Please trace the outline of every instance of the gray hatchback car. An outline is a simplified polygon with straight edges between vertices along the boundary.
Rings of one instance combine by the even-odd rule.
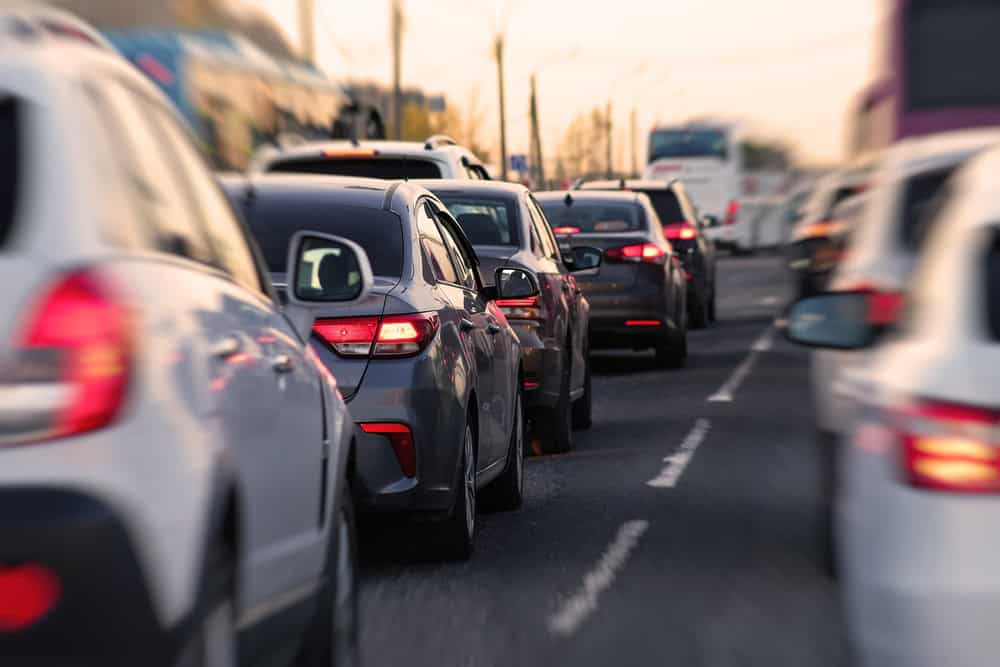
[[[530,298],[538,295],[538,282],[523,270],[498,269],[497,286],[486,286],[480,275],[477,256],[457,223],[433,194],[413,183],[303,175],[263,175],[250,179],[226,180],[225,186],[259,242],[276,286],[287,287],[285,264],[288,239],[299,229],[314,229],[350,239],[368,251],[375,286],[369,298],[346,311],[343,307],[320,314],[313,330],[313,345],[326,367],[334,374],[358,428],[357,465],[362,509],[379,512],[403,512],[436,519],[442,550],[453,556],[468,557],[473,546],[478,490],[483,489],[499,509],[513,509],[521,504],[523,485],[523,432],[521,351],[516,335],[495,302],[498,297]],[[315,268],[321,283],[345,270],[329,257]]]

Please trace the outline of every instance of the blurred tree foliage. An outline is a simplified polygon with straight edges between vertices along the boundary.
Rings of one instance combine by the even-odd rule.
[[[751,138],[741,143],[744,159],[744,169],[749,170],[785,170],[793,165],[792,150],[789,146],[777,140],[757,139]]]
[[[562,140],[555,153],[555,171],[554,176],[558,181],[587,175],[602,174],[606,172],[606,164],[605,143],[607,139],[607,116],[604,108],[596,107],[589,111],[578,114],[568,126]]]
[[[479,105],[478,96],[472,95],[468,104],[462,109],[449,102],[443,112],[430,112],[425,104],[411,102],[403,105],[401,138],[405,141],[423,141],[431,136],[439,134],[448,135],[461,145],[469,149],[485,163],[490,163],[492,156],[492,148],[484,139],[485,115]]]

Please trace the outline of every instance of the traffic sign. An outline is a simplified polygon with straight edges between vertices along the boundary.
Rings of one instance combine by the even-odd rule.
[[[512,170],[520,172],[527,172],[529,168],[527,156],[522,154],[510,155],[510,166]]]

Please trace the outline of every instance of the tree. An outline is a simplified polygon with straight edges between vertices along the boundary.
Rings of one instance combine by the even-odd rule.
[[[432,114],[431,123],[432,134],[445,134],[470,150],[484,162],[489,164],[493,155],[493,148],[483,140],[485,120],[485,115],[480,106],[477,92],[473,91],[464,110],[449,103],[443,112]]]
[[[758,138],[750,138],[741,143],[743,154],[744,168],[751,171],[760,170],[785,170],[793,164],[792,151],[790,147],[778,140],[774,140]]]
[[[578,114],[568,126],[556,153],[557,175],[561,168],[564,179],[606,172],[605,155],[603,151],[607,137],[607,113],[602,107],[596,107],[588,112]]]

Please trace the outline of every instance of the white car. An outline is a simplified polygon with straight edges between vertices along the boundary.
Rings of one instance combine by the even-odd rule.
[[[252,170],[262,172],[285,172],[374,178],[392,180],[439,179],[478,180],[491,180],[487,168],[476,155],[447,136],[436,135],[423,142],[381,141],[359,141],[309,142],[283,149],[265,148],[255,158]]]
[[[1000,614],[1000,541],[993,530],[1000,521],[1000,230],[1000,148],[974,159],[949,185],[947,198],[929,233],[906,296],[907,313],[894,333],[873,350],[883,315],[867,291],[830,293],[798,302],[789,313],[788,335],[795,341],[825,347],[864,351],[866,363],[844,373],[841,379],[851,406],[845,417],[836,508],[839,562],[850,635],[863,667],[982,667],[995,664],[1000,651],[997,618]]]
[[[307,348],[313,305],[334,301],[310,271],[327,256],[355,263],[354,297],[360,298],[373,284],[366,258],[352,243],[304,232],[291,243],[290,262],[304,270],[286,308],[279,304],[251,241],[164,95],[120,57],[55,15],[23,9],[0,11],[0,369],[0,665],[99,664],[229,666],[241,659],[298,652],[309,665],[351,659],[357,644],[354,523],[349,482],[354,428],[335,384]]]

